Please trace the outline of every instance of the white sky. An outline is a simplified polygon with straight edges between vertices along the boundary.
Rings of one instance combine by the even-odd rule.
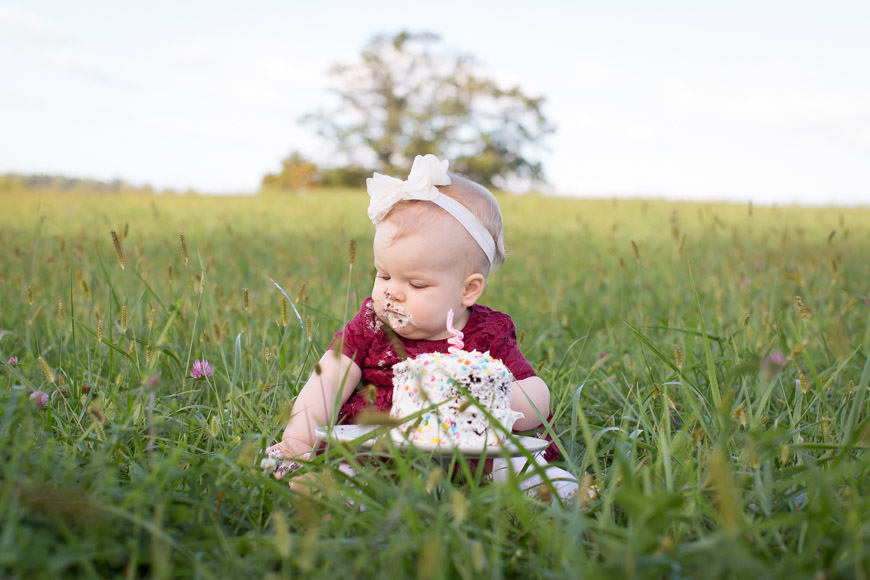
[[[209,0],[130,2],[102,0],[0,0],[0,172],[36,172],[105,179],[120,178],[136,184],[224,193],[252,191],[294,149],[326,162],[324,147],[298,119],[326,98],[330,65],[355,62],[363,46],[376,32],[431,31],[441,35],[445,46],[474,56],[493,79],[547,97],[546,113],[558,131],[549,141],[544,167],[556,193],[587,196],[651,196],[678,199],[727,199],[760,203],[870,204],[870,2],[785,0],[570,2],[513,0],[420,2],[343,0],[316,2],[265,0],[245,3]]]

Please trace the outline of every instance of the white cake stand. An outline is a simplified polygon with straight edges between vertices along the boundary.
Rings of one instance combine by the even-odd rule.
[[[496,446],[487,446],[485,449],[478,445],[472,446],[457,446],[419,442],[410,442],[406,440],[392,440],[401,448],[412,446],[420,451],[437,456],[452,456],[456,451],[469,458],[478,458],[483,455],[518,457],[536,453],[548,447],[551,442],[543,439],[524,436],[518,436],[516,445],[512,440],[507,440]],[[316,428],[315,433],[318,439],[327,442],[339,442],[352,444],[361,449],[371,449],[376,443],[380,441],[382,436],[367,437],[373,430],[378,429],[379,425],[336,425],[328,430],[322,427]]]

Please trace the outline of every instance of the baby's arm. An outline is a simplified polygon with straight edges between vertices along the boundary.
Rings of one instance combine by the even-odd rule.
[[[550,415],[550,394],[549,389],[545,382],[538,376],[532,376],[515,382],[511,394],[511,408],[524,414],[523,418],[517,420],[513,425],[513,429],[520,431],[536,428],[543,423],[541,417],[545,419]]]
[[[325,353],[319,362],[320,372],[313,372],[301,390],[293,406],[290,418],[283,434],[281,442],[271,447],[268,451],[277,450],[287,458],[299,457],[312,450],[316,440],[315,428],[328,424],[336,404],[340,405],[346,402],[361,378],[361,371],[358,365],[346,355],[330,350]]]

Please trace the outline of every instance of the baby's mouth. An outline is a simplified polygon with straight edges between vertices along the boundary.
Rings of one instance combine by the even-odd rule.
[[[388,323],[389,326],[395,329],[402,329],[413,324],[413,320],[411,316],[402,312],[391,310],[386,310],[381,313],[381,318]]]
[[[393,329],[403,329],[414,324],[413,316],[405,312],[401,305],[397,305],[390,300],[387,300],[380,313],[379,317]]]
[[[385,292],[385,299],[382,310],[380,314],[380,318],[395,330],[402,329],[414,324],[414,320],[412,315],[405,312],[402,306],[395,303],[388,288]]]

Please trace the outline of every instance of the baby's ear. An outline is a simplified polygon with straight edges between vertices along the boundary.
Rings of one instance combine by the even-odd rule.
[[[469,307],[475,304],[480,297],[485,287],[485,280],[482,274],[478,273],[474,273],[465,278],[462,305],[468,307]]]

